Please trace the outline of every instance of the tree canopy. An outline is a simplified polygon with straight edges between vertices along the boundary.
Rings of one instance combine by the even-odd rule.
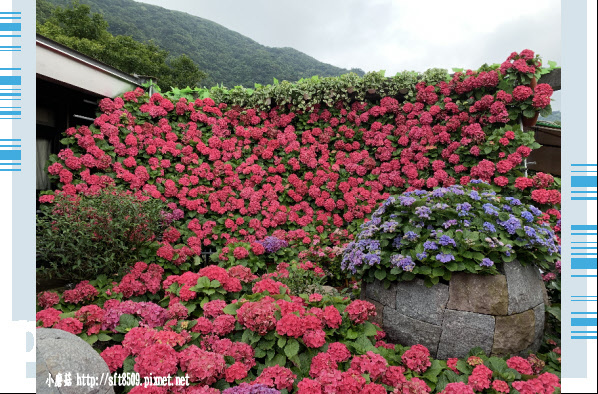
[[[152,41],[140,42],[127,35],[112,35],[108,30],[109,24],[100,13],[92,13],[90,6],[76,2],[70,7],[53,7],[43,0],[37,4],[38,12],[37,33],[49,38],[127,73],[152,76],[156,78],[161,89],[167,90],[173,87],[197,86],[206,76],[192,60],[184,54],[174,57]]]

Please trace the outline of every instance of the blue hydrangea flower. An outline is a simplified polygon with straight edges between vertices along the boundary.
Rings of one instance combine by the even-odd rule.
[[[400,196],[399,199],[401,205],[405,206],[409,206],[413,204],[416,200],[416,199],[412,197]]]
[[[536,236],[536,232],[533,228],[528,226],[524,226],[524,230],[527,236],[531,238]]]
[[[442,235],[438,241],[441,245],[446,246],[451,245],[456,247],[456,243],[452,237],[446,235]]]
[[[509,202],[511,205],[515,206],[522,205],[521,201],[519,199],[512,197],[505,197],[505,200]]]
[[[437,244],[435,242],[431,241],[425,241],[424,244],[424,249],[427,250],[437,250],[438,248]]]
[[[395,232],[398,225],[398,222],[394,221],[390,220],[392,221],[388,221],[382,224],[381,229],[386,233],[388,233]]]
[[[433,191],[432,192],[432,196],[435,197],[442,197],[447,193],[448,189],[444,188],[438,188]]]
[[[476,190],[472,190],[469,194],[469,197],[477,201],[481,200],[481,198],[479,194]]]
[[[370,253],[367,253],[363,258],[364,262],[370,266],[377,265],[379,264],[381,260],[379,255]]]
[[[521,214],[521,215],[526,221],[531,223],[532,222],[534,221],[534,216],[528,211],[523,211]]]
[[[403,237],[403,239],[407,239],[409,241],[413,241],[420,237],[419,236],[418,234],[412,231],[408,231]]]
[[[455,259],[455,257],[451,254],[447,254],[441,253],[436,255],[436,259],[441,262],[444,263],[445,263],[456,260]]]
[[[420,206],[415,209],[415,212],[418,216],[419,217],[423,219],[430,219],[431,209],[425,206]]]
[[[499,212],[497,207],[492,204],[488,203],[487,203],[482,206],[486,214],[497,216],[499,215]]]
[[[494,262],[488,258],[484,258],[480,264],[480,266],[486,267],[490,267],[494,265]]]
[[[509,219],[506,221],[502,221],[498,220],[497,223],[506,229],[508,233],[512,235],[515,234],[517,229],[521,228],[521,224],[520,220],[513,215],[511,214]]]
[[[402,241],[401,243],[402,237],[400,236],[398,236],[393,239],[393,241],[392,246],[398,249],[402,246]]]
[[[540,210],[534,206],[533,205],[529,205],[528,207],[530,211],[531,211],[534,216],[541,216],[542,214],[541,210]]]
[[[496,232],[496,228],[495,227],[492,223],[488,222],[484,222],[483,225],[484,229],[489,232],[494,233]]]
[[[417,253],[416,256],[418,260],[422,261],[429,256],[428,255],[426,252],[421,252],[423,253]]]

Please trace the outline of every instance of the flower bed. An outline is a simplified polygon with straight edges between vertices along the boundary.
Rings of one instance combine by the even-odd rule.
[[[545,355],[507,358],[488,357],[475,348],[467,358],[444,361],[432,359],[426,346],[418,345],[409,348],[386,343],[381,329],[367,320],[375,315],[375,307],[369,302],[319,294],[297,296],[290,294],[283,283],[289,275],[290,266],[281,264],[274,273],[258,277],[241,265],[226,269],[211,265],[197,272],[166,276],[161,267],[138,262],[120,282],[109,283],[104,276],[90,282],[85,281],[60,295],[52,292],[41,293],[38,298],[39,310],[36,316],[39,326],[58,328],[76,334],[96,347],[112,372],[138,372],[142,380],[146,376],[189,376],[190,387],[125,387],[131,393],[201,393],[294,392],[307,394],[328,392],[415,393],[441,392],[452,393],[480,392],[491,387],[502,393],[515,387],[522,392],[552,392],[559,387],[559,349]]]

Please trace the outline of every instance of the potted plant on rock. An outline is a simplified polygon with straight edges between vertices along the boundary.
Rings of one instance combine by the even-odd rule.
[[[362,298],[374,303],[389,338],[404,345],[425,344],[437,358],[462,357],[473,347],[480,347],[489,354],[502,355],[538,350],[542,336],[544,323],[545,291],[538,267],[547,269],[550,263],[558,259],[559,248],[550,227],[536,223],[542,211],[515,198],[497,196],[490,186],[480,181],[472,181],[473,187],[452,186],[431,191],[417,190],[388,198],[362,227],[361,232],[343,253],[342,269],[363,279]]]

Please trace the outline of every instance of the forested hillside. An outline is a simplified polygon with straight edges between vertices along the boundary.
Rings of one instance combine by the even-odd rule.
[[[200,70],[208,75],[200,84],[207,86],[222,84],[228,87],[238,85],[253,87],[255,83],[264,84],[272,83],[273,79],[294,81],[315,75],[324,76],[336,76],[352,71],[363,76],[363,71],[359,69],[348,70],[323,63],[307,55],[292,48],[272,48],[264,46],[240,34],[211,21],[185,13],[129,0],[82,0],[81,3],[90,5],[92,12],[100,13],[108,23],[108,31],[114,35],[128,35],[140,42],[152,41],[160,47],[168,51],[171,56],[187,55],[196,63]],[[44,22],[49,16],[52,5],[70,6],[71,0],[37,0],[37,14],[38,22]]]

